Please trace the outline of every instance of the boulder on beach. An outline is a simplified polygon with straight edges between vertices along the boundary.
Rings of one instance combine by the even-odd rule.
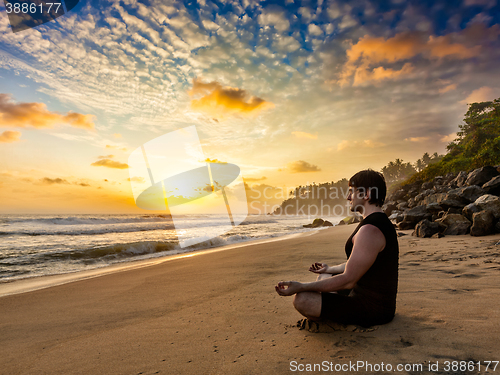
[[[425,219],[421,221],[415,226],[415,229],[411,236],[415,236],[423,238],[430,237],[431,237],[442,230],[442,228],[439,223],[429,221],[428,219]]]
[[[472,185],[476,185],[481,186],[500,174],[496,168],[492,166],[484,166],[486,167],[479,168],[469,173],[466,182],[465,180],[465,185],[471,186]]]
[[[470,232],[471,236],[483,236],[494,233],[496,221],[494,215],[490,212],[486,210],[482,210],[484,211],[477,212],[473,214],[473,223]]]
[[[468,233],[472,224],[467,218],[460,214],[446,214],[443,218],[437,219],[435,222],[442,224],[447,227],[444,233],[446,235],[463,235]]]
[[[362,216],[358,214],[354,214],[353,216],[349,216],[341,220],[338,224],[339,225],[345,225],[357,223],[361,222],[363,218],[362,217]]]
[[[495,195],[500,195],[500,176],[496,176],[482,186],[482,189],[486,192],[484,193]]]
[[[485,194],[477,199],[477,200],[473,203],[481,209],[479,210],[486,210],[491,212],[495,217],[496,218],[500,218],[500,198],[496,196],[488,194]]]
[[[312,224],[307,224],[302,226],[305,228],[313,228],[329,226],[333,226],[333,225],[330,221],[326,221],[320,218],[318,218],[313,220]]]

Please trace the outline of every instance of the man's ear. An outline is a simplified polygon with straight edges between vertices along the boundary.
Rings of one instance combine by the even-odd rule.
[[[362,198],[369,201],[370,199],[370,189],[369,189],[365,192],[365,196]]]

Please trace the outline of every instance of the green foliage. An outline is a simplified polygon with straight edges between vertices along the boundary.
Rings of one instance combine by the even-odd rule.
[[[469,109],[465,115],[463,124],[459,125],[460,130],[457,134],[457,138],[447,146],[448,153],[437,162],[428,166],[420,171],[403,183],[406,184],[412,183],[418,180],[428,181],[439,175],[444,175],[451,172],[456,173],[463,170],[467,171],[489,165],[495,165],[500,164],[500,98],[490,102],[473,103],[469,105]]]
[[[405,163],[399,159],[394,162],[389,162],[388,165],[382,168],[382,172],[386,181],[386,183],[390,184],[394,182],[402,180],[407,178],[416,172],[415,168],[409,163]]]

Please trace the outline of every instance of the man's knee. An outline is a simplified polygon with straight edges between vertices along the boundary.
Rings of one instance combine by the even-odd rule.
[[[314,292],[303,292],[301,293],[297,293],[294,297],[293,304],[296,310],[303,315],[307,317],[319,317],[321,313],[321,294]]]

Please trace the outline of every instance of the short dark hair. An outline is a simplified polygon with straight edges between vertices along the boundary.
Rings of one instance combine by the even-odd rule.
[[[349,179],[349,186],[351,186],[360,189],[360,188],[364,189],[364,192],[370,192],[370,198],[369,203],[374,204],[381,207],[384,203],[386,195],[387,189],[385,180],[382,174],[371,169],[366,169],[368,170],[363,170],[357,173]]]

